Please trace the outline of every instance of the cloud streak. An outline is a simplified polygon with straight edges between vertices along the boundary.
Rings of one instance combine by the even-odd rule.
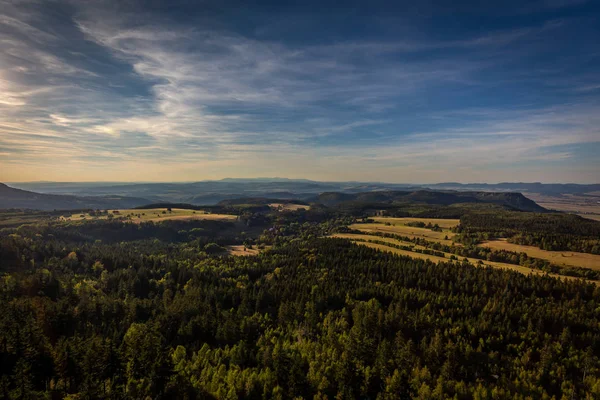
[[[136,6],[122,10],[117,2],[55,2],[62,11],[49,20],[41,7],[26,13],[18,1],[0,16],[0,160],[3,180],[14,181],[34,179],[81,180],[190,180],[214,177],[272,175],[326,179],[362,179],[411,182],[480,179],[481,170],[490,174],[486,180],[510,180],[516,168],[535,172],[538,180],[552,180],[553,174],[575,181],[590,181],[600,169],[599,162],[582,157],[577,164],[578,147],[600,144],[599,94],[594,83],[562,84],[574,89],[558,98],[560,89],[548,84],[572,69],[574,82],[590,74],[576,69],[568,59],[558,65],[561,71],[543,69],[547,38],[574,28],[568,21],[556,20],[483,32],[468,32],[452,38],[382,36],[366,39],[323,40],[317,43],[293,40],[284,36],[261,37],[215,24],[184,23]],[[536,53],[541,57],[519,64],[520,56]],[[140,168],[155,174],[151,177],[138,177]]]

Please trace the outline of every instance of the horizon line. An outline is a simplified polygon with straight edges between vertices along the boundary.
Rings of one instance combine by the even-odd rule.
[[[318,180],[306,178],[265,177],[242,178],[232,177],[217,179],[189,180],[181,181],[105,181],[48,181],[44,180],[28,181],[10,181],[0,182],[7,185],[14,184],[188,184],[208,182],[220,182],[229,180],[248,181],[256,180],[271,181],[275,181],[279,180],[286,181],[307,181],[321,183],[343,183],[374,184],[403,185],[407,186],[414,185],[468,185],[490,185],[513,184],[531,184],[554,185],[600,185],[600,182],[557,182],[527,181],[512,181],[490,182],[467,182],[453,181],[431,182],[397,182],[375,181],[341,180]]]

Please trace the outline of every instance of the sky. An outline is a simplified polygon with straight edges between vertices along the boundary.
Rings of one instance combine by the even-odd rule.
[[[600,183],[600,5],[598,1],[564,0],[480,2],[442,1],[394,2],[258,1],[0,0],[0,181],[189,181],[224,178],[281,177],[336,181],[352,180],[408,183],[526,181]]]

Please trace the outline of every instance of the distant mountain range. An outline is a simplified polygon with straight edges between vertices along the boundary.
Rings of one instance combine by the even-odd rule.
[[[307,198],[319,193],[331,191],[353,193],[382,190],[415,190],[427,188],[438,190],[520,192],[552,195],[569,194],[582,194],[600,191],[600,184],[554,184],[532,183],[499,183],[495,184],[479,183],[464,184],[451,182],[432,184],[400,184],[376,182],[322,182],[303,179],[268,178],[244,179],[228,178],[223,180],[182,183],[125,183],[103,182],[79,183],[42,182],[10,183],[11,187],[47,194],[66,194],[80,196],[99,196],[114,195],[143,198],[154,201],[170,201],[212,204],[224,199],[238,197],[285,197],[280,194],[298,198]]]
[[[149,203],[146,199],[117,196],[81,196],[49,194],[37,193],[14,188],[8,186],[0,183],[0,209],[8,209],[12,208],[46,210],[104,209],[130,208]]]
[[[176,202],[200,205],[208,205],[220,202],[249,197],[267,199],[291,199],[321,203],[328,206],[354,202],[398,204],[402,203],[447,205],[459,203],[492,203],[526,211],[545,211],[542,207],[518,193],[506,193],[428,190],[419,188],[415,190],[407,187],[402,190],[384,190],[376,184],[355,184],[349,183],[342,185],[308,181],[238,181],[234,182],[230,180],[225,182],[203,182],[187,184],[136,184],[112,186],[83,185],[60,189],[61,185],[44,183],[39,185],[49,185],[55,191],[75,189],[84,195],[40,193],[14,188],[0,183],[0,208],[20,208],[46,210],[77,209],[108,209],[137,207],[156,202]],[[326,188],[340,189],[340,185],[343,191],[321,191]],[[123,194],[145,194],[145,196],[127,196]],[[120,192],[109,194],[111,190]],[[92,197],[89,193],[97,194]]]
[[[484,200],[484,192],[523,193],[537,193],[555,196],[567,194],[585,195],[587,193],[600,192],[600,185],[521,183],[509,183],[487,184],[483,183],[465,184],[451,182],[435,184],[395,184],[375,182],[321,182],[302,179],[271,178],[241,179],[230,178],[217,181],[205,181],[185,183],[76,183],[42,182],[14,183],[0,186],[0,208],[31,208],[48,210],[59,209],[97,208],[101,209],[134,207],[152,203],[186,203],[196,205],[213,205],[225,200],[244,198],[291,199],[310,201],[321,198],[327,203],[330,193],[335,193],[342,198],[361,201],[362,198],[380,198],[384,201],[400,201],[399,196],[406,200],[418,201],[435,204],[452,204],[457,201],[507,202],[508,196],[502,199],[490,197]],[[509,202],[521,202],[517,208],[533,209],[529,199],[512,197]],[[432,195],[433,191],[438,192],[445,192],[444,196]],[[396,199],[385,198],[395,192]]]

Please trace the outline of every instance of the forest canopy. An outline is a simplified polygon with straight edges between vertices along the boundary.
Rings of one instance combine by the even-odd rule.
[[[378,398],[383,399],[424,398],[597,398],[600,394],[600,291],[595,285],[463,264],[438,263],[376,251],[341,239],[317,238],[349,222],[343,219],[306,220],[306,214],[292,212],[270,217],[254,231],[242,232],[233,223],[218,221],[170,221],[138,224],[116,221],[30,225],[0,233],[0,357],[1,363],[0,396],[7,398],[39,398],[44,396],[82,398]],[[212,250],[240,240],[270,243],[274,247],[255,256],[233,257]]]

